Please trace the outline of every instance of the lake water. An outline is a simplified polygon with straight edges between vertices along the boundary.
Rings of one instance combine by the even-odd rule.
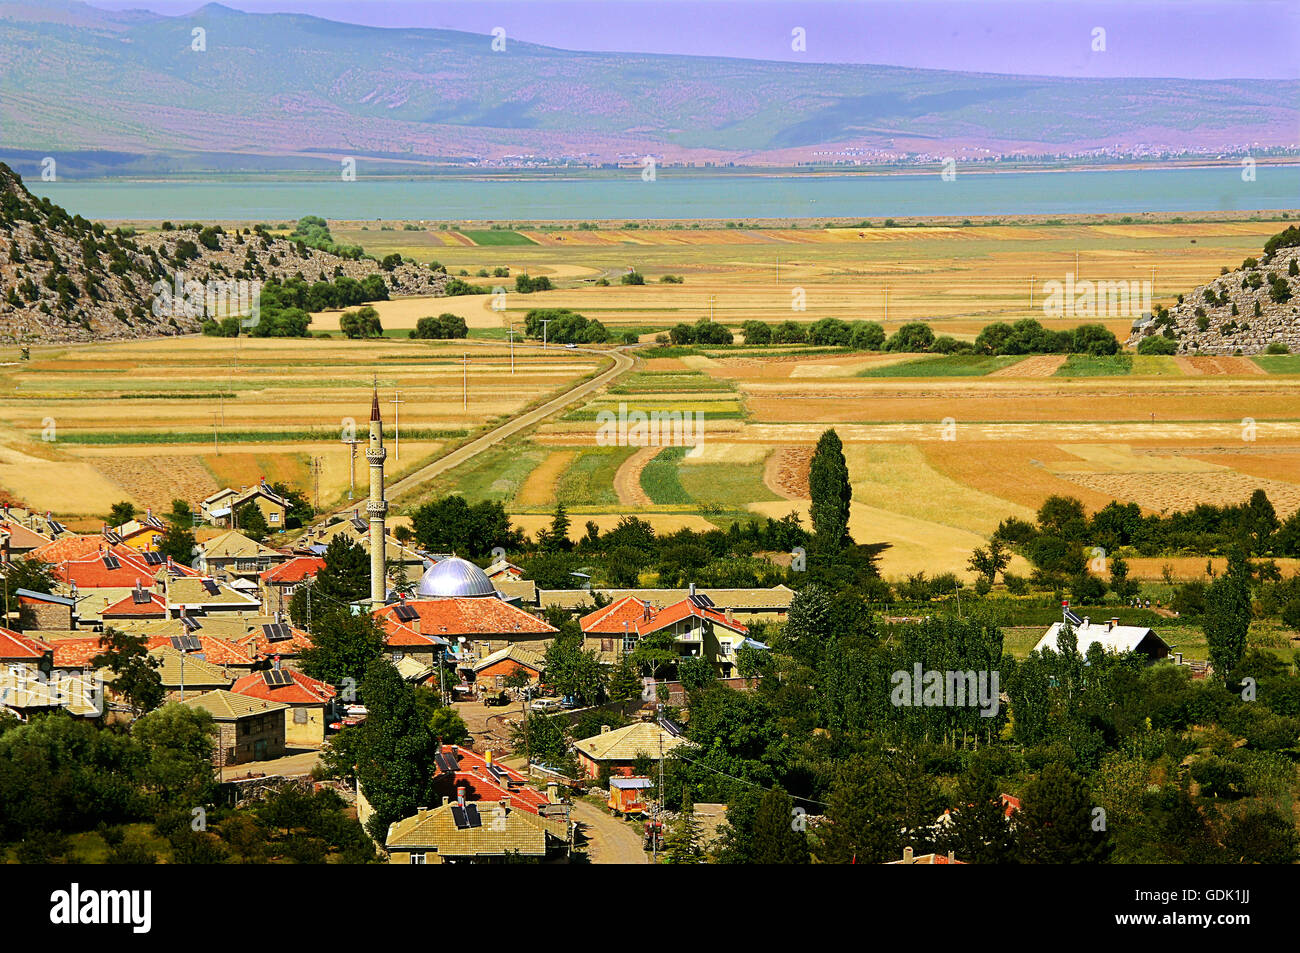
[[[339,180],[142,182],[117,180],[42,182],[33,177],[27,184],[32,191],[90,219],[288,221],[311,213],[333,219],[538,221],[545,220],[702,219],[961,216],[1036,214],[1243,211],[1300,207],[1300,166],[1258,167],[1255,182],[1243,182],[1240,168],[1075,171],[1043,173],[958,173],[954,181],[944,181],[938,172],[913,175],[706,175],[660,170],[655,181],[643,182],[638,171],[630,169],[625,177],[588,177],[493,180],[456,177]]]

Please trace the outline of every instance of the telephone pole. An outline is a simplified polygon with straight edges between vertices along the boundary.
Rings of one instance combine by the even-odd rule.
[[[321,457],[313,457],[311,460],[311,469],[313,477],[314,486],[315,508],[319,511],[320,506],[319,497],[319,481],[321,465]]]
[[[395,451],[395,460],[400,460],[400,404],[406,402],[400,399],[400,390],[395,390],[395,396],[390,402],[395,405],[395,439],[394,443]]]
[[[213,416],[214,448],[217,455],[220,455],[217,425],[218,427],[218,415],[214,411]]]
[[[341,441],[349,447],[350,484],[348,498],[350,500],[354,499],[355,481],[355,473],[356,447],[364,442],[354,437]]]
[[[511,369],[511,374],[515,374],[515,355],[513,341],[513,323],[511,322],[509,326],[510,355]]]
[[[543,326],[543,349],[546,349],[547,335],[547,327],[550,319],[540,319]]]

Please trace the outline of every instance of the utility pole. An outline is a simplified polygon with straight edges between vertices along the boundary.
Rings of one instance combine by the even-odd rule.
[[[659,750],[659,781],[655,820],[651,830],[652,850],[652,856],[657,864],[657,850],[662,830],[662,819],[664,798],[663,749],[662,726],[658,726],[657,719],[655,725],[661,729],[658,736]],[[662,712],[662,704],[656,706],[658,711]]]
[[[352,500],[354,496],[355,484],[355,473],[356,447],[364,442],[354,437],[341,442],[349,446],[350,456],[349,460],[350,472],[350,483],[348,499]]]
[[[395,460],[400,460],[400,404],[406,402],[400,399],[400,390],[395,390],[395,396],[390,402],[395,405]]]
[[[714,295],[708,295],[709,321],[712,322],[713,320],[713,304],[715,297]]]
[[[513,341],[513,323],[511,322],[509,326],[510,355],[511,369],[511,374],[515,374],[515,355]]]
[[[886,323],[888,320],[888,286],[886,282],[884,290],[884,315],[883,319]]]
[[[1033,310],[1034,292],[1034,285],[1036,276],[1031,275],[1029,282],[1029,308],[1031,312]]]
[[[547,335],[547,327],[550,319],[540,319],[543,326],[543,349],[546,349]]]
[[[217,425],[218,427],[217,414],[213,413],[214,448],[217,455],[220,455]]]
[[[314,486],[315,508],[319,511],[320,506],[319,499],[319,480],[321,465],[321,457],[313,457],[311,461],[311,469],[313,476]]]

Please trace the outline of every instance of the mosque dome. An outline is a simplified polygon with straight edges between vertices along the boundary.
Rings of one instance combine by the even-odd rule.
[[[452,556],[435,563],[421,576],[416,589],[416,598],[466,598],[493,597],[497,596],[496,587],[480,568],[467,560]]]

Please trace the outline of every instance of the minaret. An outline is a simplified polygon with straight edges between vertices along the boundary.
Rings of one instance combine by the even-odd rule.
[[[386,451],[383,445],[382,424],[376,386],[373,393],[368,446],[365,453],[370,469],[370,492],[366,507],[369,520],[371,570],[371,603],[376,606],[384,605],[386,594],[386,553],[385,520],[387,505],[384,495],[384,463]]]

